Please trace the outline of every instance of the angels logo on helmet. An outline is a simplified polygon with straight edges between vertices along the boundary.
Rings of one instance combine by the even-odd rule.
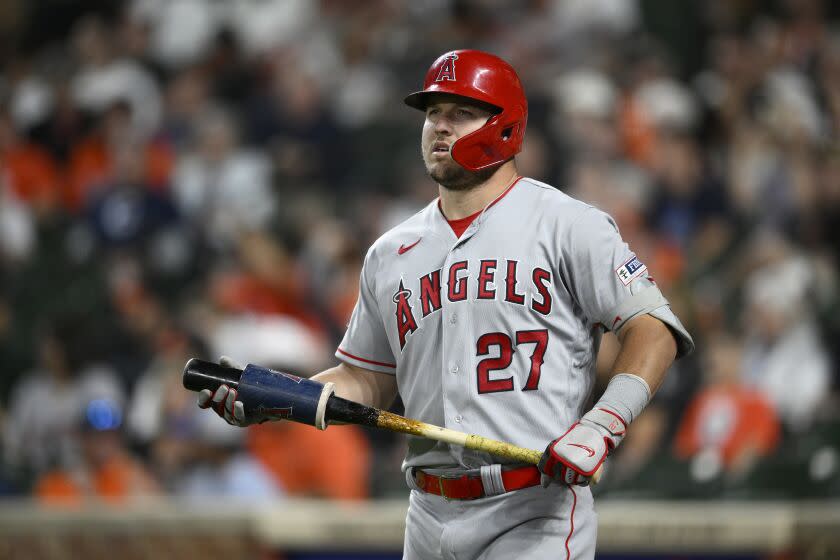
[[[439,70],[438,75],[435,81],[440,82],[447,80],[452,81],[456,81],[455,68],[455,62],[458,58],[458,55],[454,53],[450,53],[445,59]]]

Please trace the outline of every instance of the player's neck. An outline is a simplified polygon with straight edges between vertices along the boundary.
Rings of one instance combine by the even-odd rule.
[[[466,191],[453,191],[439,186],[441,209],[445,217],[450,220],[464,218],[482,210],[506,190],[519,176],[515,164],[512,160],[503,164],[486,182]]]

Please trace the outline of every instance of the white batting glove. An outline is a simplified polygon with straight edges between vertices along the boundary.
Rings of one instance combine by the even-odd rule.
[[[626,425],[623,419],[615,412],[605,408],[594,408],[587,413],[564,434],[550,443],[547,447],[538,466],[542,473],[542,485],[546,488],[553,480],[570,485],[588,485],[592,477],[607,457],[620,443],[626,433]]]
[[[198,395],[198,404],[199,408],[206,409],[211,408],[222,418],[229,424],[240,427],[245,427],[254,423],[247,420],[245,414],[244,405],[242,401],[237,400],[238,393],[236,389],[231,388],[226,385],[221,385],[214,393],[207,389],[200,391]],[[222,356],[219,361],[220,365],[239,369],[243,369],[242,366],[227,356]]]

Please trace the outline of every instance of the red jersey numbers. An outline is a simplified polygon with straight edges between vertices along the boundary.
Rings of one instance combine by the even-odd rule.
[[[544,357],[548,342],[548,331],[544,329],[538,330],[518,331],[516,334],[516,345],[534,344],[534,349],[530,359],[530,365],[529,374],[525,385],[522,390],[524,391],[537,390],[540,378],[542,365],[544,361]]]
[[[548,343],[548,330],[542,330],[516,331],[513,341],[509,335],[497,332],[484,334],[477,340],[476,349],[477,356],[491,356],[479,361],[477,368],[477,390],[481,394],[510,391],[514,390],[514,375],[505,376],[495,375],[491,379],[491,373],[496,371],[505,370],[511,365],[514,352],[514,340],[517,347],[521,345],[533,344],[533,351],[530,356],[530,366],[527,378],[521,391],[537,390],[541,373],[541,369]]]
[[[478,387],[479,393],[486,393],[512,391],[514,387],[513,376],[491,380],[490,373],[499,370],[503,370],[510,366],[512,360],[513,350],[510,337],[502,332],[483,334],[477,341],[477,356],[485,356],[491,353],[491,347],[498,347],[498,357],[481,360],[477,365]]]

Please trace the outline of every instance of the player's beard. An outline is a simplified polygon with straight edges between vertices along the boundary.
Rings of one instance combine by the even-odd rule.
[[[495,173],[499,166],[494,166],[474,172],[468,170],[461,166],[452,159],[433,165],[426,164],[427,173],[436,183],[445,188],[454,191],[466,191],[484,183]]]

